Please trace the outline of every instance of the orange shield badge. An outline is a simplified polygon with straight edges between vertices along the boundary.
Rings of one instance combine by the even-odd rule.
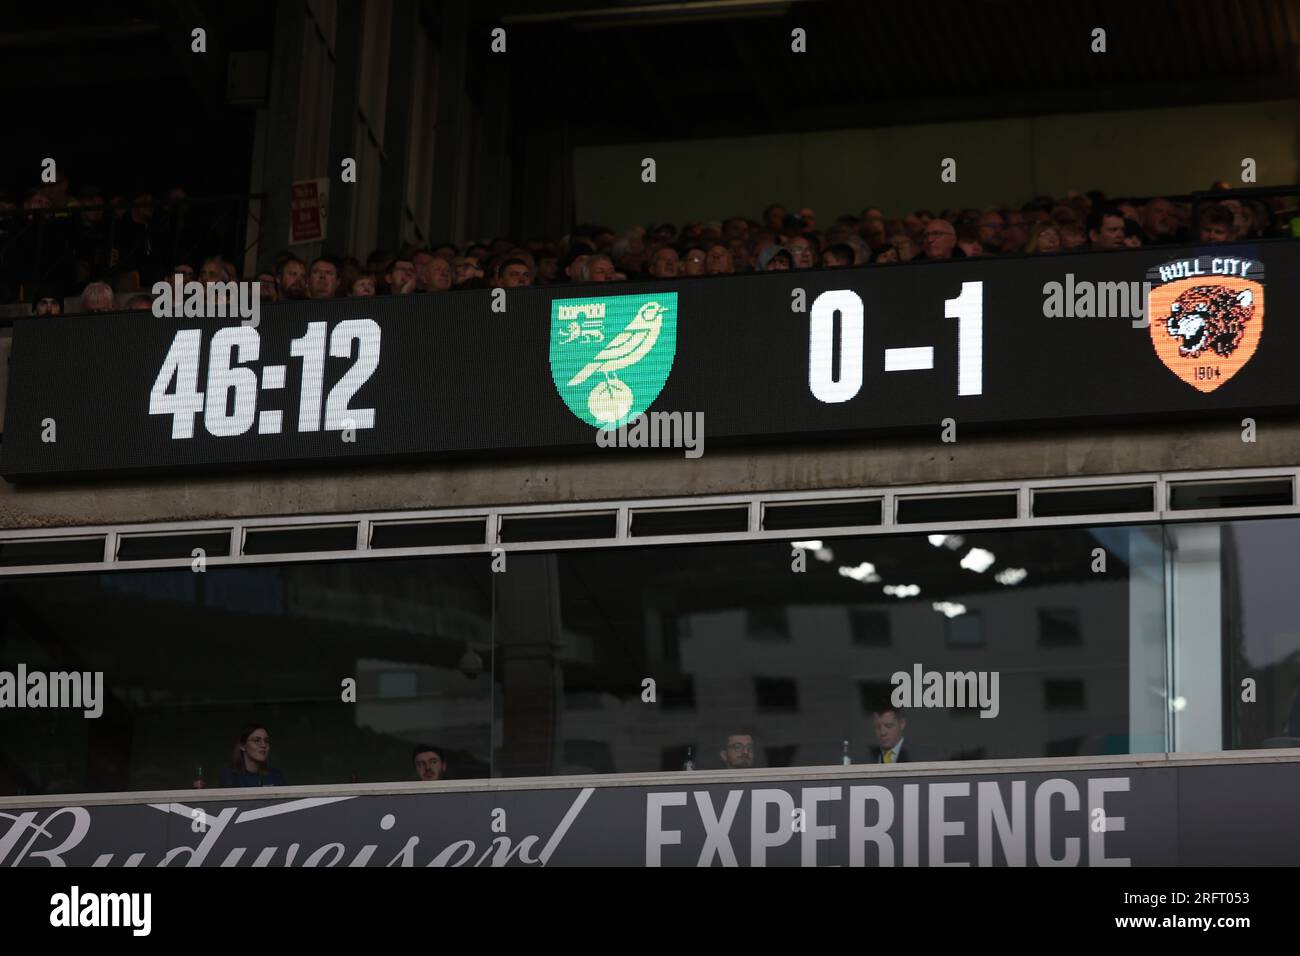
[[[1180,379],[1203,393],[1211,393],[1238,373],[1255,354],[1262,336],[1265,306],[1262,262],[1242,259],[1201,257],[1173,262],[1154,270],[1152,278],[1164,279],[1165,283],[1152,288],[1148,301],[1149,332],[1158,358]]]

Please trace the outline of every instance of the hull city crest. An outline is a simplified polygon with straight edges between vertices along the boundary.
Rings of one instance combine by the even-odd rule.
[[[1149,332],[1157,356],[1174,375],[1203,394],[1213,392],[1235,376],[1253,358],[1262,337],[1265,311],[1264,263],[1247,258],[1199,256],[1170,262],[1152,269],[1147,276],[1152,285],[1149,300]]]

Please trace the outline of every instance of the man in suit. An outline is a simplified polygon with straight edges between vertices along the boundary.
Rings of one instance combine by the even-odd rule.
[[[878,743],[877,747],[872,748],[872,763],[898,763],[918,760],[914,746],[905,742],[906,721],[902,709],[894,706],[890,702],[886,702],[873,712],[873,724]]]

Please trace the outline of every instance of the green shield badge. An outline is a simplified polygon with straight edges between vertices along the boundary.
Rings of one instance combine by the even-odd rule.
[[[550,362],[555,387],[570,410],[580,419],[596,428],[615,429],[644,412],[658,396],[670,375],[676,347],[677,293],[667,292],[654,294],[600,296],[553,300],[551,305]]]

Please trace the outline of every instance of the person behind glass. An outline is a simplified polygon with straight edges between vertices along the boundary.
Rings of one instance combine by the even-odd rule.
[[[440,748],[426,744],[418,744],[413,751],[413,761],[416,778],[423,781],[436,781],[445,779],[447,772],[447,764],[443,757]]]
[[[267,729],[259,725],[252,725],[242,730],[234,747],[230,766],[222,769],[220,777],[222,787],[286,786],[287,782],[282,771],[269,767],[270,738]]]
[[[752,733],[744,731],[730,734],[726,739],[724,748],[719,752],[725,768],[730,769],[745,769],[752,768],[754,764],[754,741]]]
[[[905,742],[904,733],[906,729],[906,722],[902,709],[894,706],[890,703],[885,703],[880,708],[873,711],[873,725],[879,746],[872,748],[872,763],[897,763],[913,761],[917,759],[914,748]]]

